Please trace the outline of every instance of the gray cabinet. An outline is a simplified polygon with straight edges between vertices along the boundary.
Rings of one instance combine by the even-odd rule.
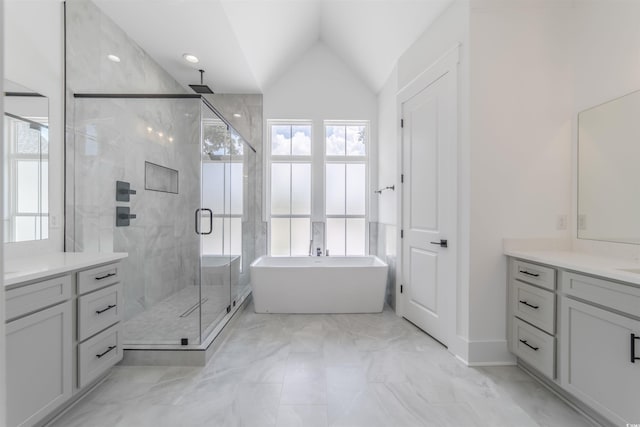
[[[13,284],[5,291],[6,299],[7,423],[9,427],[41,425],[82,395],[106,374],[110,368],[122,359],[122,342],[120,330],[120,321],[122,317],[122,285],[119,263],[112,263],[93,268],[95,264],[76,269],[57,277],[43,277],[39,280]]]
[[[638,392],[640,381],[640,339],[634,339],[640,336],[640,285],[607,279],[514,258],[509,258],[508,301],[509,348],[537,377],[603,424],[631,425],[640,421],[640,398]]]
[[[59,283],[69,285],[67,275],[62,282],[58,281],[51,287],[46,282],[35,284],[31,300],[22,298],[26,294],[22,288],[7,292],[8,311],[16,317],[6,323],[7,398],[7,426],[32,426],[69,399],[72,394],[72,304],[67,294],[67,300],[47,308],[42,308],[46,303],[46,299],[37,304],[43,288],[49,289],[43,293],[52,293],[51,289],[59,289]],[[21,301],[10,308],[10,301]],[[28,307],[26,312],[18,309]]]
[[[629,300],[640,295],[640,288],[575,273],[566,273],[562,282],[562,289],[568,293],[561,301],[562,348],[561,359],[562,372],[561,385],[566,390],[613,422],[617,425],[628,425],[640,421],[640,398],[638,392],[640,381],[640,360],[632,360],[632,357],[640,357],[640,340],[632,340],[632,336],[640,336],[640,305],[628,305]],[[608,302],[609,306],[598,305],[604,301]]]

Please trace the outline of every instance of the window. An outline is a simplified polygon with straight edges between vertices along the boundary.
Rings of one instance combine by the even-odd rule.
[[[244,189],[243,181],[244,161],[244,147],[237,135],[229,132],[227,126],[218,119],[205,120],[203,131],[204,147],[202,170],[202,205],[211,209],[213,217],[212,221],[213,233],[202,235],[203,254],[220,255],[242,255],[242,229]],[[202,211],[201,224],[207,224],[209,219],[208,212]]]
[[[4,120],[5,140],[9,142],[4,146],[7,163],[7,172],[9,176],[5,183],[5,202],[4,225],[5,241],[16,242],[48,238],[48,134],[47,119],[40,117],[30,117],[26,118],[5,114]]]
[[[270,122],[270,214],[270,254],[276,256],[307,255],[311,233],[311,180],[312,152],[311,135],[312,125],[308,122]]]
[[[367,176],[366,171],[367,159],[366,155],[367,127],[364,123],[325,122],[325,197],[326,237],[326,247],[332,255],[365,255],[366,234]]]
[[[269,180],[268,190],[270,254],[274,256],[308,255],[312,221],[325,221],[325,247],[333,255],[366,255],[367,203],[367,162],[368,122],[328,121],[324,123],[324,130],[316,145],[312,144],[313,136],[311,121],[268,121],[270,144],[267,169]],[[321,246],[321,242],[314,242],[315,247]]]

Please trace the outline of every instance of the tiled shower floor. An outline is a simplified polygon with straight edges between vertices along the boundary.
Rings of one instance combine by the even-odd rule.
[[[148,345],[171,344],[180,344],[182,338],[187,338],[190,344],[198,344],[200,339],[199,332],[200,313],[197,307],[199,287],[195,286],[188,286],[171,295],[135,317],[123,323],[123,338],[125,344]],[[220,318],[226,314],[226,308],[229,303],[229,289],[221,286],[202,286],[202,318],[203,332],[210,325],[217,322]],[[195,307],[190,314],[184,314]]]

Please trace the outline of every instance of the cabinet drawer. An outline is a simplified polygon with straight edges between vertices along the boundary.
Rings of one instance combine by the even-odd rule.
[[[13,319],[36,311],[69,299],[71,295],[71,277],[68,275],[16,288],[6,291],[6,316],[5,320]]]
[[[120,321],[122,316],[122,284],[118,283],[105,288],[82,296],[78,298],[78,340],[82,341],[100,331]]]
[[[513,318],[513,346],[514,352],[517,356],[548,377],[552,379],[555,377],[555,339],[546,333],[516,318]]]
[[[555,269],[515,259],[512,262],[512,271],[513,277],[519,280],[545,288],[552,290],[555,290],[556,273]]]
[[[121,273],[119,263],[115,263],[79,272],[78,275],[78,293],[79,295],[96,290],[115,283],[119,282]]]
[[[519,318],[528,322],[552,335],[555,333],[555,294],[550,291],[532,286],[522,282],[516,281],[512,281],[512,306],[513,314]]]
[[[107,371],[111,367],[117,363],[122,359],[122,348],[120,326],[121,325],[117,324],[78,345],[78,387],[84,387]]]
[[[589,301],[629,314],[633,316],[640,317],[640,287],[601,279],[570,272],[562,272],[561,289],[566,294]]]

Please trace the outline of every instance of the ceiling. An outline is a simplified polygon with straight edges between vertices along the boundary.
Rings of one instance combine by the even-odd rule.
[[[186,85],[199,82],[198,68],[206,70],[204,80],[216,93],[262,93],[308,50],[318,42],[325,43],[375,94],[379,91],[393,69],[399,57],[453,0],[128,0],[92,0],[180,83]],[[194,53],[200,60],[200,64],[189,64],[181,58],[184,53]]]

